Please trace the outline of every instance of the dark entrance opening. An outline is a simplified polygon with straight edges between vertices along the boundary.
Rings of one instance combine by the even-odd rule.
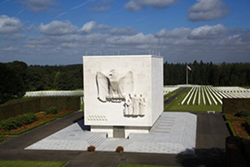
[[[123,126],[114,126],[113,129],[113,137],[116,138],[125,138],[125,127]]]

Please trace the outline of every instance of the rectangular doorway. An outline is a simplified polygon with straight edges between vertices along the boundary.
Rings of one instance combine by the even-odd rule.
[[[125,127],[123,126],[114,126],[113,129],[113,137],[116,138],[125,138]]]

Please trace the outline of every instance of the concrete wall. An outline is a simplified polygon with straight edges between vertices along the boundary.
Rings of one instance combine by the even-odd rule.
[[[153,57],[152,60],[152,81],[152,91],[151,89],[152,95],[152,123],[154,123],[158,118],[160,116],[164,109],[163,89],[164,85],[163,80],[163,61],[162,57]]]

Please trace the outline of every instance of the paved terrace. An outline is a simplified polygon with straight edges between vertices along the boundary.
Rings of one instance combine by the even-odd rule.
[[[229,134],[224,121],[220,114],[197,114],[197,125],[196,144],[195,155],[173,154],[135,153],[130,153],[126,152],[121,154],[113,152],[93,152],[79,151],[37,150],[25,150],[25,148],[73,124],[73,121],[83,116],[80,112],[76,112],[66,117],[59,119],[46,125],[33,130],[20,136],[14,137],[7,141],[0,144],[0,160],[29,160],[52,161],[68,161],[69,163],[67,167],[73,166],[92,167],[100,167],[98,166],[113,167],[121,163],[140,164],[163,165],[170,165],[197,166],[201,165],[212,166],[223,166],[223,161],[225,145],[225,139]]]
[[[158,153],[163,153],[174,154],[183,153],[190,154],[194,153],[195,144],[196,138],[196,124],[197,116],[193,114],[189,113],[177,112],[164,112],[159,118],[154,125],[148,134],[131,134],[128,139],[106,138],[106,133],[99,133],[87,131],[84,131],[84,125],[80,124],[84,121],[80,121],[30,146],[25,149],[30,150],[30,149],[39,150],[76,150],[87,151],[87,146],[93,145],[96,147],[96,151],[107,151],[114,152],[118,146],[123,146],[126,152]]]

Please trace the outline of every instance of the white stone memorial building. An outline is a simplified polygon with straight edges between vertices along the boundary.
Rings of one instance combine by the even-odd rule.
[[[163,58],[159,56],[147,55],[120,55],[118,56],[83,56],[84,82],[84,119],[85,125],[91,125],[91,132],[106,132],[109,137],[115,137],[119,138],[128,137],[130,133],[148,133],[150,129],[163,111]]]

